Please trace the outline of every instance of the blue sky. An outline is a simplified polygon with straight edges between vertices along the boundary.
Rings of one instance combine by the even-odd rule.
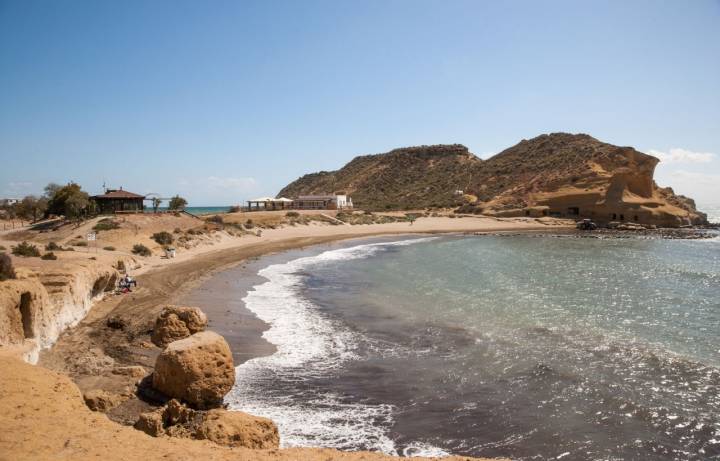
[[[419,144],[462,143],[484,158],[526,138],[553,131],[584,132],[613,144],[628,145],[663,157],[656,180],[703,202],[720,202],[720,1],[421,1],[202,1],[0,0],[0,197],[40,192],[45,183],[75,180],[92,193],[100,191],[103,183],[137,192],[186,195],[192,205],[234,204],[253,196],[271,194],[306,172],[338,168],[355,156]]]

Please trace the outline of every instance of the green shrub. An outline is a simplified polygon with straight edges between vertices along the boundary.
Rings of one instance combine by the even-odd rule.
[[[173,233],[177,234],[182,233],[182,230],[178,227],[176,227],[173,232]]]
[[[1,245],[0,246],[0,251],[5,251],[6,249],[7,248]]]
[[[88,242],[83,240],[78,240],[80,241],[76,241],[72,242],[72,245],[80,247],[86,247],[88,246]]]
[[[60,251],[62,250],[61,246],[54,242],[50,242],[45,246],[45,250],[48,251]]]
[[[296,211],[289,211],[286,213],[286,217],[293,218],[297,218],[301,215]]]
[[[41,256],[41,259],[46,260],[57,260],[57,256],[52,252],[48,252]]]
[[[97,223],[93,228],[93,230],[98,231],[106,231],[120,228],[120,224],[114,220],[110,218],[104,218]]]
[[[0,281],[16,278],[16,274],[13,267],[11,258],[7,254],[3,253],[0,256]]]
[[[29,242],[22,242],[22,243],[12,247],[12,253],[15,255],[25,257],[40,257],[40,252],[36,246],[28,243]]]
[[[246,229],[251,229],[255,227],[254,223],[253,223],[252,219],[248,219],[245,223],[245,225],[244,225]]]
[[[169,233],[165,231],[160,232],[152,234],[152,239],[156,241],[158,244],[163,245],[167,245],[172,244],[174,240],[172,234]]]
[[[108,251],[114,251],[117,249],[113,246],[106,246],[102,248],[105,250]]]
[[[135,244],[132,249],[132,253],[135,254],[142,256],[149,256],[152,254],[151,250],[144,245],[142,244]]]

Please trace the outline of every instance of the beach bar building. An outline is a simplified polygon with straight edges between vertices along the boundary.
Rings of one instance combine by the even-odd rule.
[[[353,207],[352,199],[348,196],[343,194],[336,194],[334,195],[308,195],[300,196],[293,201],[293,208],[297,209],[314,210],[335,210],[352,209]]]
[[[91,198],[97,205],[98,210],[100,214],[129,213],[140,213],[144,212],[144,204],[145,196],[126,191],[121,188],[117,190],[107,189],[104,194],[93,196]]]
[[[293,200],[286,198],[261,197],[254,199],[248,201],[248,211],[269,211],[291,209],[293,202]]]

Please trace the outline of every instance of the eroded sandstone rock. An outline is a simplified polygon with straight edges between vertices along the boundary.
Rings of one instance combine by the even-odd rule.
[[[153,387],[167,396],[185,401],[193,407],[203,409],[215,407],[220,405],[224,396],[233,387],[235,380],[235,373],[232,356],[229,346],[223,337],[211,331],[205,331],[193,335],[187,338],[170,343],[157,359],[152,379]]]
[[[86,392],[83,397],[86,404],[92,411],[106,412],[119,405],[124,399],[122,396],[99,389],[94,389]]]
[[[163,347],[174,341],[182,339],[204,330],[207,325],[207,317],[198,307],[187,307],[169,306],[164,308],[156,321],[151,339],[158,346]]]
[[[221,409],[213,409],[204,414],[202,421],[195,432],[195,438],[206,439],[221,445],[235,447],[244,447],[256,449],[270,449],[279,447],[279,435],[277,427],[271,420],[236,411],[229,411]]]
[[[271,449],[279,447],[279,436],[277,428],[273,422],[268,419],[253,416],[245,413],[216,409],[208,411],[197,411],[189,408],[174,398],[168,402],[165,406],[150,412],[143,413],[135,424],[135,428],[155,437],[166,436],[209,440],[217,444],[232,447],[243,447],[257,449]]]

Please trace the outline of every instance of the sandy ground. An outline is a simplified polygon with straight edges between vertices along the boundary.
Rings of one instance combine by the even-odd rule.
[[[163,306],[173,303],[212,274],[238,264],[244,260],[275,252],[344,239],[383,235],[418,233],[442,233],[565,230],[569,222],[471,217],[460,218],[420,218],[412,225],[404,223],[334,226],[319,224],[263,230],[261,236],[219,237],[210,245],[201,245],[181,253],[174,260],[158,257],[140,258],[142,266],[134,272],[140,287],[131,294],[111,296],[95,304],[88,315],[79,325],[65,332],[51,349],[42,352],[38,368],[7,359],[1,365],[4,371],[0,383],[1,424],[4,430],[0,432],[0,459],[85,459],[96,456],[105,459],[190,459],[197,456],[201,459],[344,459],[350,456],[321,450],[265,452],[229,451],[205,443],[153,438],[108,420],[131,425],[149,405],[133,395],[106,415],[89,412],[78,394],[96,388],[120,394],[131,394],[137,379],[112,372],[120,366],[141,365],[150,373],[159,350],[148,340],[155,318]],[[108,318],[121,321],[123,328],[108,327]],[[377,454],[359,454],[357,459],[382,459]],[[70,376],[74,383],[53,372]],[[88,258],[76,252],[71,258]],[[263,325],[258,322],[258,335]]]
[[[28,365],[14,358],[0,357],[0,367],[3,371],[3,377],[0,381],[0,442],[0,461],[77,461],[92,460],[115,461],[141,460],[145,461],[176,460],[234,461],[247,460],[268,461],[273,460],[292,461],[366,460],[370,461],[391,460],[396,458],[368,452],[345,453],[327,449],[295,449],[271,450],[229,449],[208,442],[173,438],[154,438],[132,428],[119,425],[109,420],[103,414],[90,411],[84,404],[78,388],[67,377],[41,367]],[[450,457],[448,461],[466,460],[470,458]]]

